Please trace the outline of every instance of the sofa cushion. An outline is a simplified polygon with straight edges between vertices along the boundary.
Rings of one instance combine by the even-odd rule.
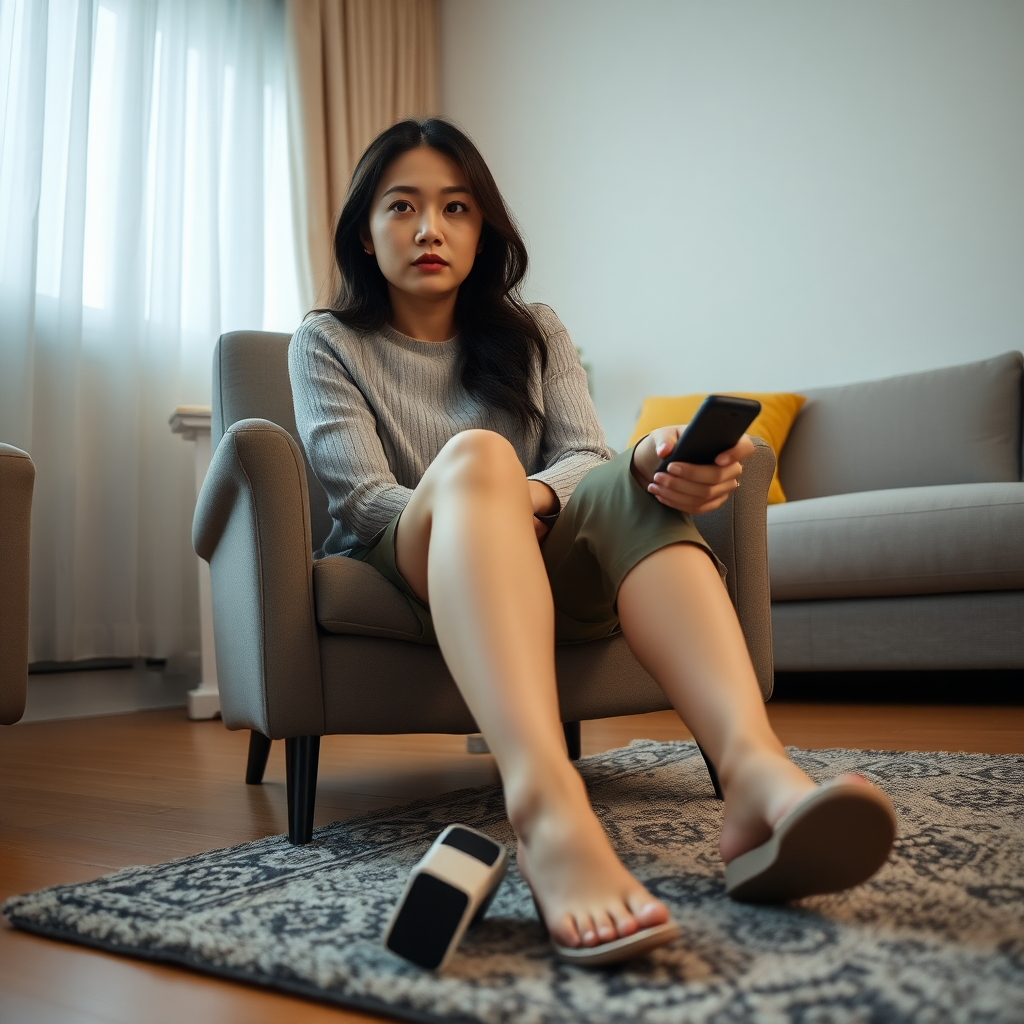
[[[421,634],[421,625],[404,595],[372,566],[360,561],[342,556],[331,556],[314,561],[313,580],[317,621],[322,628],[330,633],[367,635],[417,641]]]
[[[768,538],[771,593],[773,601],[943,593],[1024,588],[1024,483],[991,483],[896,489],[829,496],[771,506],[768,510]]]
[[[1019,352],[1013,352],[970,364],[862,383],[805,391],[807,401],[793,426],[779,461],[779,476],[789,501],[851,492],[960,483],[1015,481],[1021,480],[1021,426],[1020,403],[1023,357]]]

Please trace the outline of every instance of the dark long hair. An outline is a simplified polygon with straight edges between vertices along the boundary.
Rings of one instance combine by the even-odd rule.
[[[521,298],[520,287],[528,265],[527,251],[488,167],[473,142],[458,127],[441,118],[403,120],[382,131],[365,151],[355,169],[334,235],[334,254],[341,281],[329,312],[346,324],[362,332],[383,328],[391,312],[387,282],[375,259],[367,258],[359,233],[368,223],[373,196],[386,167],[404,152],[424,145],[449,157],[461,170],[483,216],[482,247],[457,295],[455,317],[460,339],[460,378],[467,391],[483,402],[511,412],[525,429],[543,418],[528,392],[529,369],[535,352],[539,353],[543,367],[547,353],[545,338]]]

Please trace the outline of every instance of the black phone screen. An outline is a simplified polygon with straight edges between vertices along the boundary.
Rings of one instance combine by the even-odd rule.
[[[761,405],[755,400],[719,395],[709,395],[703,402],[690,423],[680,436],[671,454],[660,462],[656,472],[664,472],[671,462],[684,462],[692,464],[713,464],[717,455],[735,445],[760,411]]]

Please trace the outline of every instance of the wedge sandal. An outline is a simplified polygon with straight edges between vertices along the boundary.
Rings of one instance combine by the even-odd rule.
[[[755,903],[780,903],[812,895],[841,891],[866,881],[885,863],[896,835],[896,817],[890,802],[884,793],[858,775],[846,774],[826,783],[793,806],[777,823],[769,840],[730,861],[725,868],[726,891],[736,901]]]

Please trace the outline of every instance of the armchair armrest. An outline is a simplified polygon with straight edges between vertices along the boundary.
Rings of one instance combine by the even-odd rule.
[[[0,724],[13,724],[22,717],[25,708],[28,668],[29,618],[30,521],[35,473],[34,465],[27,453],[10,445],[0,444]]]
[[[745,463],[741,487],[717,510],[693,518],[698,529],[728,570],[726,582],[742,628],[760,687],[766,701],[771,695],[773,687],[773,660],[767,542],[767,495],[776,463],[774,451],[762,439],[754,438],[755,452]]]
[[[217,668],[223,717],[226,727],[254,729],[271,738],[323,734],[325,728],[318,637],[314,604],[309,504],[303,458],[294,439],[281,427],[264,419],[244,419],[229,427],[218,445],[197,502],[192,531],[194,551],[210,564]]]

